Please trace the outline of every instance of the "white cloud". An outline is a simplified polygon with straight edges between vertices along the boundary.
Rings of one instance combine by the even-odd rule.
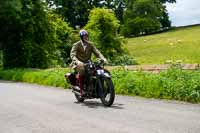
[[[177,3],[171,4],[167,4],[167,9],[169,13],[170,19],[172,21],[172,25],[175,26],[181,26],[195,24],[200,24],[200,0],[177,0]]]

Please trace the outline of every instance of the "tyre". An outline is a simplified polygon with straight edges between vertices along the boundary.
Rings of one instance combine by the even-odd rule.
[[[111,79],[109,78],[105,78],[103,79],[102,79],[100,85],[102,89],[101,93],[102,93],[100,97],[101,101],[104,105],[104,106],[108,106],[108,107],[112,105],[114,101],[115,97],[115,92],[113,83]]]

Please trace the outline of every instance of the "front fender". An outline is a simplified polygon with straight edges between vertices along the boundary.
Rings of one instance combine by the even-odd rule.
[[[97,75],[104,78],[111,78],[111,75],[109,71],[104,69],[101,69],[97,70]]]

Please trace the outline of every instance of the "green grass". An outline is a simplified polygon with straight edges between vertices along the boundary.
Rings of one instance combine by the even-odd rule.
[[[134,57],[139,64],[164,64],[167,60],[171,60],[174,62],[177,60],[182,60],[183,63],[200,63],[200,25],[198,26],[193,26],[189,27],[179,28],[172,30],[163,33],[146,36],[133,38],[127,38],[128,42],[126,46],[132,57]]]
[[[169,99],[173,99],[177,100],[190,102],[195,103],[200,103],[200,71],[185,71],[179,68],[173,68],[173,67],[168,70],[157,74],[141,72],[126,71],[122,69],[114,70],[112,72],[112,79],[115,87],[115,91],[117,94],[146,97],[148,98]],[[36,69],[12,69],[8,70],[0,69],[0,79],[19,81],[44,85],[60,87],[65,88],[69,88],[69,83],[65,82],[64,74],[70,70],[63,68],[56,68],[52,69],[48,69],[44,70]]]
[[[55,68],[51,69],[43,69],[45,70],[37,69],[4,69],[0,70],[0,79],[9,80],[24,82],[31,83],[36,83],[36,84],[52,86],[59,87],[67,88],[69,85],[70,84],[66,84],[64,76],[69,70],[70,69],[64,68]]]

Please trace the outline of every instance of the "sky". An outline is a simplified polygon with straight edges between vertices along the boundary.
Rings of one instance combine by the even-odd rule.
[[[172,26],[183,26],[195,24],[200,24],[200,0],[175,0],[178,2],[171,4],[167,4],[167,8],[169,15],[170,19],[172,22]]]

